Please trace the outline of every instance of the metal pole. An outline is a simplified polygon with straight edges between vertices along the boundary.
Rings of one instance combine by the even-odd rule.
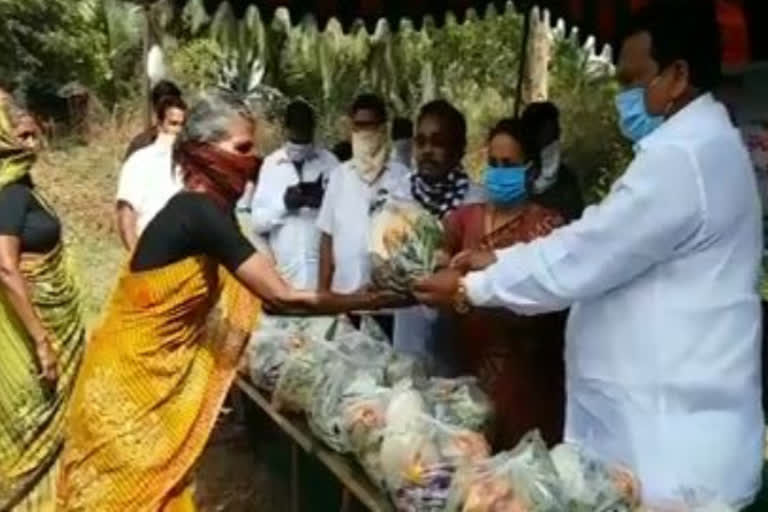
[[[151,43],[151,7],[148,3],[143,5],[144,17],[143,48],[143,74],[145,105],[145,127],[148,128],[152,125],[152,120],[153,108],[151,100],[151,86],[148,67],[148,60]]]
[[[531,33],[531,17],[532,7],[526,3],[524,8],[523,29],[521,48],[521,53],[519,61],[518,75],[518,79],[516,91],[514,111],[514,117],[519,117],[522,105],[523,90],[527,66],[529,41]]]

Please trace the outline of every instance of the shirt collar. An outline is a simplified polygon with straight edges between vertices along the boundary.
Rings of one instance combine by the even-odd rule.
[[[700,132],[702,120],[717,115],[728,115],[724,107],[715,99],[711,93],[706,93],[694,100],[663,123],[659,128],[636,144],[637,150],[645,150],[671,139],[692,137]]]
[[[280,164],[293,164],[293,162],[288,158],[285,147],[280,148],[280,154],[277,163]],[[313,144],[312,148],[308,154],[305,163],[312,161],[319,158],[319,153],[316,147]]]

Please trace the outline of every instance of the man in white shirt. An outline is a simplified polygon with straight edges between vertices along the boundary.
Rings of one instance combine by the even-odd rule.
[[[172,152],[173,144],[184,123],[186,112],[186,105],[180,97],[168,96],[159,101],[157,113],[158,117],[158,134],[154,143],[131,154],[121,169],[116,199],[117,205],[117,221],[119,233],[125,248],[131,251],[146,226],[165,205],[169,199],[182,188],[181,180],[176,177],[172,162]]]
[[[321,236],[319,289],[348,294],[370,284],[370,267],[368,249],[371,215],[376,206],[393,195],[407,194],[408,168],[391,160],[386,107],[383,101],[375,95],[363,94],[356,99],[351,109],[353,155],[351,160],[340,165],[331,175],[317,222]]]
[[[462,163],[467,143],[467,127],[464,115],[446,100],[435,100],[422,106],[417,117],[416,132],[413,145],[416,167],[409,177],[409,187],[410,197],[440,220],[461,205],[484,201],[484,194],[481,188],[473,184],[464,169]],[[426,363],[437,374],[450,375],[454,367],[453,353],[446,345],[438,346],[440,340],[436,338],[437,311],[423,305],[395,311],[394,346],[397,351],[417,357]]]
[[[339,165],[333,154],[314,145],[315,117],[311,107],[303,101],[295,101],[287,107],[284,121],[288,141],[280,148],[265,159],[253,197],[251,208],[251,228],[255,234],[266,236],[279,271],[294,287],[314,290],[317,286],[320,233],[316,225],[317,214],[323,198],[325,184],[332,170]]]
[[[624,464],[638,475],[647,504],[691,505],[686,498],[696,494],[718,498],[738,508],[750,504],[759,490],[764,446],[764,417],[761,403],[760,312],[757,284],[762,241],[760,203],[747,151],[725,108],[709,94],[719,78],[718,28],[712,11],[697,14],[696,5],[679,2],[645,14],[624,41],[617,72],[624,89],[617,98],[622,131],[637,144],[635,159],[601,204],[588,208],[582,218],[542,239],[492,253],[480,252],[459,255],[451,268],[416,285],[417,296],[426,303],[458,307],[506,307],[520,314],[535,314],[571,308],[566,338],[567,406],[566,440],[583,446],[610,461]]]

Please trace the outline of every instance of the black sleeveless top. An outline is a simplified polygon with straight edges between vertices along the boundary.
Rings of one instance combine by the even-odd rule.
[[[59,220],[48,208],[44,207],[33,192],[34,186],[30,178],[23,179],[6,186],[0,190],[0,235],[14,236],[20,238],[21,253],[46,253],[54,249],[61,239],[61,224]]]
[[[130,267],[135,272],[156,269],[192,256],[207,255],[233,272],[256,251],[254,247],[242,233],[238,226],[233,213],[227,215],[205,194],[187,191],[182,191],[172,197],[163,209],[152,219],[143,232],[138,242]]]

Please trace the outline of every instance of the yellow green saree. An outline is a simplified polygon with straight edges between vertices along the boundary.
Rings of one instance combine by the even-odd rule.
[[[73,397],[66,446],[62,459],[59,493],[60,510],[84,512],[168,512],[195,510],[191,487],[191,469],[204,448],[236,371],[248,334],[252,329],[259,310],[258,301],[228,273],[207,257],[192,257],[159,269],[137,272],[124,269],[99,327],[92,333]]]
[[[30,291],[31,300],[42,322],[53,338],[54,348],[58,354],[59,379],[54,390],[44,387],[38,376],[39,370],[33,342],[4,294],[0,289],[0,510],[18,512],[46,512],[55,510],[57,464],[63,441],[64,416],[84,347],[85,331],[82,319],[78,289],[61,244],[46,255],[22,254],[20,268]],[[27,175],[35,156],[24,151],[14,139],[5,105],[0,100],[0,189]]]

